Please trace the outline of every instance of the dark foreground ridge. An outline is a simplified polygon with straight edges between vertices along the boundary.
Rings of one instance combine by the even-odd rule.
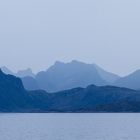
[[[22,83],[20,79],[14,76],[4,74],[0,69],[0,112],[140,112],[140,92],[138,91],[125,88],[122,88],[110,86],[104,86],[100,87],[92,85],[87,87],[88,88],[76,88],[69,90],[59,92],[55,93],[46,93],[48,92],[37,90],[39,91],[29,91],[25,90]]]

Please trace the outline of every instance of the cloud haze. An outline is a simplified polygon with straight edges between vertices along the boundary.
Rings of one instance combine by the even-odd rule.
[[[16,0],[6,0],[0,2],[0,20],[1,18],[0,27],[0,66],[5,65],[15,70],[30,67],[37,71],[41,69],[45,69],[57,60],[66,61],[70,61],[74,59],[90,63],[96,63],[108,70],[122,75],[129,73],[134,70],[140,68],[140,54],[139,56],[140,48],[140,0],[119,0],[115,1],[109,0],[73,0],[69,1],[63,0],[26,0],[22,1]]]

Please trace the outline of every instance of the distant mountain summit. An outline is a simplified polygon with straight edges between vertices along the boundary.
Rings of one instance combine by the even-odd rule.
[[[69,89],[77,87],[85,87],[91,84],[94,84],[98,86],[106,85],[115,81],[120,77],[116,75],[108,72],[107,72],[99,67],[99,66],[92,64],[88,64],[74,60],[73,61],[69,63],[65,63],[57,61],[57,62],[46,71],[40,72],[36,75],[36,80],[39,85],[40,88],[46,90],[50,92],[55,92],[57,91]]]
[[[20,70],[16,73],[13,72],[6,67],[4,66],[2,67],[1,68],[1,69],[4,73],[9,74],[22,78],[27,76],[34,77],[35,77],[35,75],[30,68],[24,70]]]
[[[35,77],[35,75],[30,68],[27,69],[18,71],[16,74],[17,77],[22,77],[20,78],[28,76],[33,77]]]

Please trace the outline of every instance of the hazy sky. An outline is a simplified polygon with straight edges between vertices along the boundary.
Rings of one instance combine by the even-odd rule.
[[[3,66],[3,65],[7,66],[13,70],[22,69],[30,67],[35,71],[45,69],[57,60],[67,62],[75,59],[89,63],[94,63],[98,64],[107,70],[118,74],[125,75],[137,69],[140,69],[140,0],[21,0],[4,0],[0,2],[0,65]]]

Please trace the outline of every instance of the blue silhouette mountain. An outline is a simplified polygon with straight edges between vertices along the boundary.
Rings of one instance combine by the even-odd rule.
[[[97,85],[98,86],[107,85],[115,81],[120,77],[116,75],[108,72],[107,72],[99,67],[99,66],[92,64],[87,64],[80,62],[74,60],[73,62],[67,63],[58,62],[58,61],[46,71],[39,72],[36,76],[36,80],[39,85],[40,88],[48,91],[49,92],[54,92],[69,89],[77,87],[86,87],[91,84]]]
[[[65,90],[78,87],[82,87],[84,88],[92,84],[99,86],[107,85],[111,85],[120,87],[124,87],[132,89],[140,90],[140,70],[138,70],[125,77],[119,77],[119,76],[112,73],[106,71],[97,65],[95,64],[87,64],[77,61],[73,61],[69,63],[64,63],[57,61],[55,64],[45,71],[39,72],[37,75],[33,74],[32,70],[30,69],[20,71],[16,73],[14,73],[6,67],[2,67],[2,71],[8,74],[14,75],[21,78],[25,89],[30,90],[35,90],[40,89],[45,90],[49,92],[55,92],[63,90]]]
[[[2,69],[5,73],[14,75],[21,78],[24,86],[27,90],[32,90],[41,89],[45,90],[49,92],[54,92],[69,89],[77,87],[85,87],[91,84],[94,84],[98,86],[106,85],[110,84],[114,82],[121,77],[112,73],[110,73],[104,70],[98,66],[94,64],[89,64],[83,63],[75,60],[69,63],[63,63],[58,61],[46,71],[39,72],[36,76],[34,75],[31,69],[30,69],[19,71],[16,73],[14,73],[7,68],[6,67],[2,67]]]
[[[14,76],[10,75],[8,75],[4,74],[0,69],[0,110],[3,111],[10,111],[21,110],[22,107],[23,111],[25,107],[27,102],[25,101],[28,101],[26,94],[26,92],[23,86],[22,81],[18,78]]]
[[[11,75],[8,75],[4,74],[0,69],[0,112],[140,112],[140,91],[133,90],[125,88],[122,88],[110,86],[104,86],[100,87],[93,85],[91,85],[85,88],[76,88],[59,92],[57,93],[51,93],[51,94],[44,91],[39,90],[35,91],[29,91],[25,90],[23,85],[21,79]]]
[[[27,90],[35,90],[40,89],[38,84],[35,78],[35,75],[30,68],[23,70],[21,70],[16,73],[13,72],[6,67],[4,66],[5,67],[1,67],[1,70],[6,74],[14,75],[15,76],[21,78],[22,81],[24,86]]]

